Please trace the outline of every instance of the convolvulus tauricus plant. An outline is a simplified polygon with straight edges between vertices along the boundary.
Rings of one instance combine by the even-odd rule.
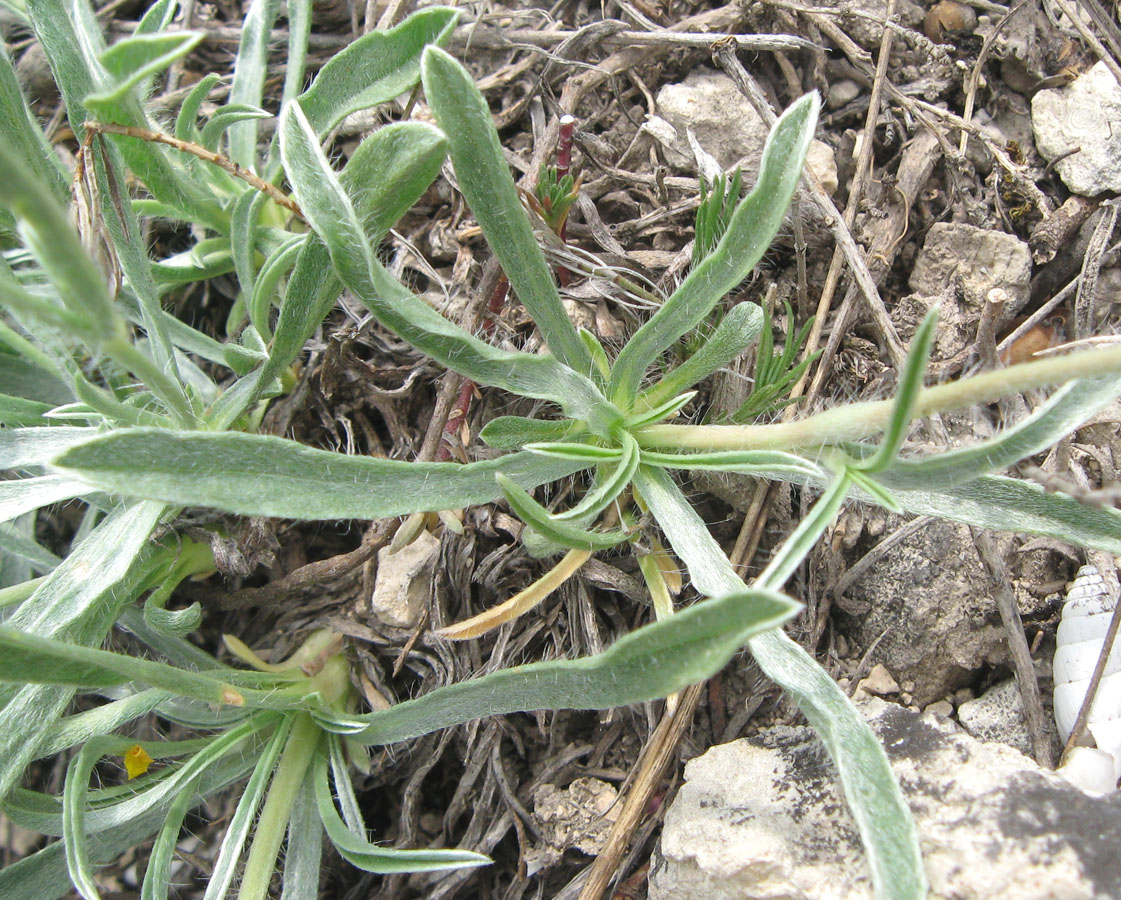
[[[16,263],[0,270],[2,363],[29,375],[0,405],[0,464],[15,474],[0,485],[5,557],[42,577],[16,580],[0,597],[11,610],[0,630],[0,797],[11,820],[65,839],[0,873],[4,898],[54,898],[71,882],[90,900],[98,895],[91,870],[127,844],[157,833],[144,899],[167,896],[167,869],[181,823],[197,797],[248,777],[205,900],[229,896],[245,851],[238,897],[262,898],[284,842],[284,898],[316,898],[323,835],[353,864],[381,873],[481,864],[486,859],[464,850],[396,851],[370,844],[347,774],[362,745],[394,743],[486,715],[559,707],[600,708],[661,697],[715,673],[745,644],[768,676],[794,697],[832,755],[865,844],[878,897],[914,898],[926,891],[914,828],[880,745],[828,674],[778,628],[799,606],[779,592],[847,497],[985,526],[1038,532],[1121,553],[1121,517],[992,473],[1047,446],[1121,393],[1121,351],[1105,350],[1030,363],[927,389],[922,384],[934,318],[919,328],[894,400],[848,405],[789,424],[693,426],[673,422],[697,385],[756,340],[764,315],[753,302],[736,303],[697,352],[650,384],[648,373],[748,275],[773,238],[797,185],[819,110],[816,95],[799,98],[773,127],[754,189],[736,204],[716,245],[615,356],[569,320],[506,163],[486,104],[463,67],[438,47],[456,22],[453,10],[428,8],[389,32],[369,34],[337,55],[301,93],[308,5],[290,4],[289,71],[276,139],[259,159],[255,128],[273,3],[252,4],[229,102],[199,130],[195,117],[213,81],[190,92],[169,135],[154,139],[140,99],[152,76],[192,47],[195,36],[164,31],[175,10],[169,1],[151,8],[136,35],[106,50],[86,5],[29,0],[29,16],[59,81],[76,135],[91,118],[104,124],[87,143],[80,236],[64,217],[66,177],[23,106],[8,60],[0,64],[0,197]],[[659,530],[703,600],[673,613],[657,565],[642,564],[661,616],[592,658],[526,665],[455,684],[378,712],[357,711],[338,638],[316,633],[289,664],[264,665],[233,639],[229,645],[252,670],[229,668],[182,640],[200,616],[134,607],[145,590],[164,598],[177,580],[210,564],[204,544],[178,566],[165,533],[184,506],[304,520],[374,519],[503,500],[523,519],[534,552],[565,556],[507,618],[523,613],[595,551],[660,552]],[[383,327],[477,384],[545,402],[550,418],[495,418],[481,433],[499,456],[464,465],[350,457],[253,432],[263,402],[283,390],[290,367],[345,287]],[[550,352],[536,355],[495,347],[443,317],[392,276],[376,255],[383,234],[435,179],[446,156],[490,247]],[[731,471],[793,482],[822,496],[750,587],[739,577],[671,476],[678,469]],[[900,456],[912,419],[1031,388],[1066,384],[1028,420],[975,447],[919,458]],[[237,275],[248,325],[221,342],[173,318],[159,304],[162,292],[222,273]],[[336,172],[321,143],[345,114],[397,97],[420,79],[436,125],[405,121],[377,129]],[[25,518],[51,502],[84,499],[88,510],[71,553],[60,562],[33,541]],[[190,252],[153,261],[137,239],[139,215],[157,215],[193,224],[200,239]],[[29,760],[77,746],[61,800],[18,787]],[[119,733],[149,711],[200,730],[201,738],[179,743],[135,742]],[[582,469],[592,471],[591,487],[569,510],[549,513],[530,491]],[[91,788],[90,773],[101,758],[130,754],[156,762],[126,785]],[[99,649],[114,624],[131,632],[163,662]],[[219,153],[273,185],[266,193],[209,161]],[[101,693],[109,702],[85,712],[63,716],[75,691]],[[198,359],[237,376],[220,390]],[[133,200],[122,188],[130,171],[151,195]]]

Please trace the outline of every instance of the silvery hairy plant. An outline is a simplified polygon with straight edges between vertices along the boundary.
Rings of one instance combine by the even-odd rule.
[[[470,850],[394,850],[370,842],[348,774],[366,746],[391,744],[487,715],[555,708],[598,709],[659,698],[711,676],[745,646],[766,674],[795,699],[831,754],[865,846],[877,897],[920,898],[927,890],[913,823],[879,744],[840,688],[779,626],[800,609],[781,589],[847,498],[982,525],[1051,535],[1121,553],[1121,516],[994,473],[1050,445],[1121,393],[1121,352],[1104,350],[1035,362],[924,389],[934,317],[919,327],[893,400],[849,404],[802,420],[764,425],[696,426],[674,422],[698,384],[757,340],[764,316],[754,302],[735,303],[691,357],[655,378],[667,350],[709,318],[770,245],[797,186],[819,111],[815,94],[795,101],[770,132],[756,186],[736,206],[714,248],[612,358],[592,334],[573,327],[510,174],[488,108],[465,69],[443,50],[457,19],[452,9],[426,8],[390,31],[368,34],[335,56],[302,91],[310,4],[290,3],[288,69],[276,137],[259,159],[257,130],[273,1],[251,4],[228,102],[200,129],[195,119],[213,80],[192,89],[167,135],[150,122],[141,100],[153,77],[192,48],[199,36],[167,30],[176,9],[170,0],[152,6],[135,34],[107,49],[84,1],[28,0],[28,20],[47,53],[85,154],[74,229],[65,212],[68,179],[27,110],[6,57],[0,65],[0,225],[14,238],[0,275],[0,369],[19,374],[0,397],[0,462],[13,476],[0,483],[5,619],[0,628],[0,805],[12,821],[64,839],[0,873],[0,895],[21,900],[57,898],[72,883],[87,900],[99,897],[93,871],[127,845],[157,834],[142,896],[166,898],[172,855],[184,818],[200,797],[246,779],[205,898],[264,898],[283,846],[283,898],[315,898],[324,834],[350,863],[374,872],[418,871],[486,863]],[[636,552],[660,616],[595,657],[528,664],[452,685],[381,711],[359,713],[339,638],[317,633],[286,663],[265,664],[233,637],[229,648],[249,669],[227,666],[185,641],[202,611],[162,608],[176,583],[213,565],[208,547],[173,534],[184,507],[305,520],[375,519],[503,501],[523,520],[534,552],[565,555],[555,571],[571,571],[595,551]],[[255,433],[264,405],[290,385],[290,368],[345,288],[385,328],[476,384],[544,402],[543,418],[495,418],[481,433],[498,457],[462,465],[354,457]],[[549,351],[539,355],[494,347],[441,316],[389,273],[376,253],[385,233],[434,181],[447,156],[483,234]],[[702,469],[784,480],[821,496],[750,586],[741,579],[673,478],[673,471]],[[1029,418],[977,446],[919,457],[902,454],[909,426],[918,417],[1053,384],[1063,386]],[[228,272],[237,276],[249,325],[220,342],[166,313],[159,298],[172,289]],[[322,144],[345,115],[393,99],[420,81],[437,124],[403,121],[377,129],[336,172]],[[60,560],[33,540],[35,510],[75,498],[87,509],[70,554]],[[140,215],[190,222],[201,237],[187,253],[154,260],[140,249]],[[675,612],[647,550],[661,535],[686,569],[699,601]],[[19,787],[29,761],[75,748],[61,799]],[[590,487],[572,509],[551,513],[531,494],[534,488],[589,470]],[[198,730],[201,737],[181,742],[137,742],[125,736],[130,724],[151,713]],[[122,785],[90,788],[92,769],[107,756],[150,760]],[[114,626],[130,633],[159,660],[100,649]],[[100,695],[105,703],[67,715],[77,691]],[[149,191],[143,200],[121,194],[129,172]],[[508,619],[547,593],[543,586]]]

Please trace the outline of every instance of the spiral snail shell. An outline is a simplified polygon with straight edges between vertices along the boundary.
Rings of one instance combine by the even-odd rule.
[[[1101,651],[1115,604],[1109,585],[1094,566],[1082,566],[1067,594],[1057,635],[1057,647],[1053,661],[1055,719],[1063,742],[1068,739],[1086,694],[1087,687]],[[1114,784],[1121,773],[1121,641],[1116,641],[1111,652],[1088,718],[1087,731],[1099,749],[1113,756]]]

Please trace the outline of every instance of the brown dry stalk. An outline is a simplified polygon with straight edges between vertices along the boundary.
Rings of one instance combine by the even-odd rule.
[[[145,128],[108,123],[86,121],[83,126],[89,131],[95,134],[111,134],[131,137],[150,142],[163,144],[196,157],[219,167],[231,175],[242,180],[300,218],[304,219],[302,211],[296,202],[277,187],[224,156],[201,145]]]
[[[636,777],[628,792],[619,816],[613,825],[603,849],[589,867],[588,875],[578,900],[600,900],[617,871],[618,866],[650,802],[676,752],[680,739],[692,721],[695,710],[704,692],[705,681],[684,689],[678,697],[676,708],[667,707],[656,729],[646,743],[636,770]]]

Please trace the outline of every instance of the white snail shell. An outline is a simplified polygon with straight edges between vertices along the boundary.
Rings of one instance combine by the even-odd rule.
[[[1068,592],[1057,634],[1057,647],[1053,662],[1055,719],[1063,742],[1068,739],[1085,696],[1088,684],[1102,649],[1106,632],[1114,609],[1114,602],[1109,586],[1094,566],[1082,566]],[[1121,773],[1121,639],[1114,644],[1088,719],[1087,730],[1099,749],[1111,755],[1114,761],[1114,784]]]

